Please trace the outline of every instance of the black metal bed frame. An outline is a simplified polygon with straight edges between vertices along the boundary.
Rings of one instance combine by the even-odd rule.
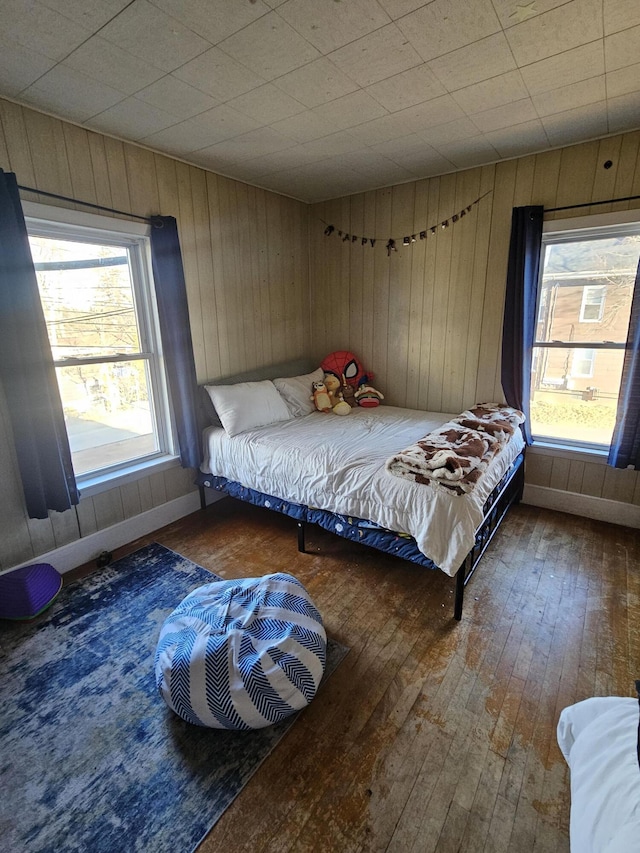
[[[478,530],[475,543],[456,574],[456,589],[454,607],[454,619],[461,621],[465,588],[474,573],[481,558],[492,540],[509,508],[514,504],[519,503],[522,498],[524,486],[524,450],[516,459],[511,468],[504,476],[494,489],[485,503],[484,519]]]
[[[491,493],[485,502],[483,520],[477,531],[474,545],[455,575],[456,583],[454,606],[454,618],[459,622],[462,617],[464,591],[476,569],[481,558],[492,540],[509,508],[521,500],[524,486],[524,449],[517,457]],[[297,519],[297,546],[299,552],[306,553],[305,542],[306,527],[308,522],[304,519]],[[199,482],[201,508],[206,509],[205,486]]]

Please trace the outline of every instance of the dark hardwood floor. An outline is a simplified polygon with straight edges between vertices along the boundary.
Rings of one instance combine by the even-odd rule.
[[[200,846],[197,853],[283,851],[425,853],[568,852],[569,772],[557,746],[555,732],[559,713],[564,706],[593,695],[634,695],[634,679],[640,675],[640,532],[523,505],[511,509],[466,591],[463,619],[459,624],[452,619],[454,581],[439,571],[428,571],[312,528],[308,532],[309,555],[296,552],[296,522],[286,517],[226,499],[117,551],[116,558],[148,541],[158,541],[224,577],[253,576],[278,570],[292,573],[304,583],[322,613],[328,633],[351,649],[348,655]]]

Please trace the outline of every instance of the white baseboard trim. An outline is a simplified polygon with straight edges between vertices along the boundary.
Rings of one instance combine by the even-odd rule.
[[[111,551],[163,527],[181,518],[194,512],[200,508],[200,497],[197,491],[175,499],[75,541],[6,570],[8,571],[35,563],[50,563],[62,574],[95,559],[104,551]],[[207,504],[213,503],[222,498],[223,494],[207,490]]]
[[[577,515],[584,517],[629,527],[640,528],[640,506],[596,497],[539,486],[526,484],[524,488],[523,503]]]

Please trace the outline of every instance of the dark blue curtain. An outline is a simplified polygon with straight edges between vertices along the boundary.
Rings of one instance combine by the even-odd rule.
[[[608,464],[614,467],[640,469],[640,263],[636,275],[634,294],[632,302],[630,318],[615,426],[608,458]]]
[[[0,170],[0,376],[8,407],[28,514],[32,518],[46,518],[49,510],[65,511],[79,502],[62,406],[20,199],[15,175]]]
[[[536,320],[536,306],[544,208],[539,205],[513,208],[509,251],[503,328],[501,381],[506,400],[509,405],[521,410],[527,418],[522,426],[527,445],[532,443],[530,427],[530,397],[532,354]]]
[[[152,217],[151,238],[151,252],[161,334],[170,395],[173,407],[175,423],[179,445],[182,467],[198,467],[202,459],[201,448],[201,431],[199,425],[197,401],[197,382],[181,252],[175,217]]]

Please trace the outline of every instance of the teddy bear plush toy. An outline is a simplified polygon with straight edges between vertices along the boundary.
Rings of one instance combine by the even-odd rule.
[[[321,381],[313,382],[312,388],[313,392],[310,398],[314,403],[317,410],[326,413],[330,413],[332,409],[331,399],[328,393],[325,383]]]
[[[341,388],[341,383],[337,376],[331,373],[326,373],[324,379],[324,383],[328,393],[333,413],[339,415],[346,415],[350,413],[352,407],[345,400]]]

